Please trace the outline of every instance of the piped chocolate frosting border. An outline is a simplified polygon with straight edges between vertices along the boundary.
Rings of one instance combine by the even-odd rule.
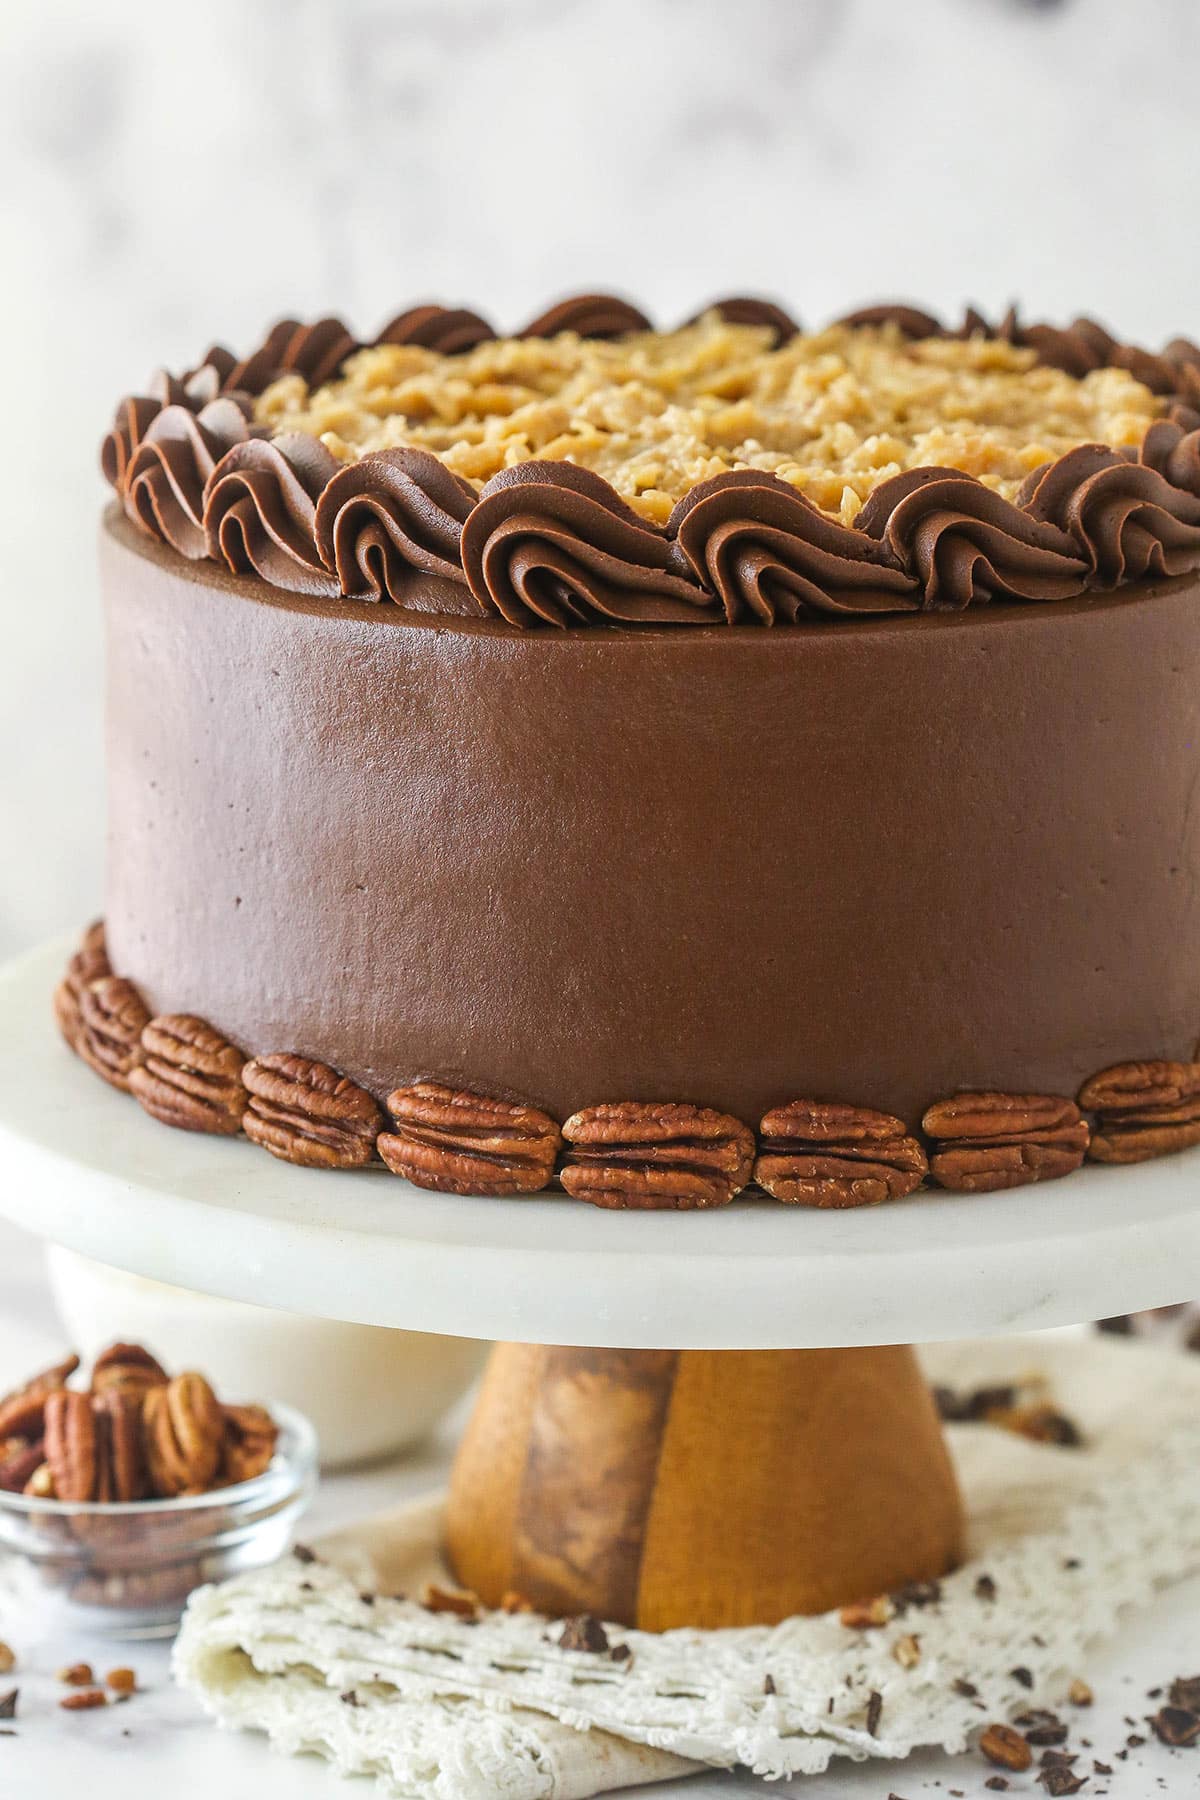
[[[1075,1173],[1085,1160],[1129,1165],[1200,1144],[1200,1061],[1145,1060],[1116,1064],[1087,1079],[1075,1100],[1059,1095],[963,1091],[927,1106],[918,1132],[893,1115],[852,1103],[801,1098],[766,1112],[755,1131],[732,1115],[693,1103],[606,1101],[580,1109],[561,1124],[539,1108],[425,1080],[391,1091],[383,1109],[372,1094],[327,1064],[288,1051],[248,1058],[213,1025],[189,1013],[152,1016],[136,986],[110,969],[103,921],[90,926],[54,994],[55,1019],[69,1048],[110,1085],[134,1097],[151,1117],[176,1129],[246,1138],[279,1159],[303,1167],[348,1170],[380,1166],[427,1190],[459,1195],[512,1196],[558,1191],[608,1210],[708,1210],[728,1204],[746,1189],[790,1205],[842,1210],[904,1198],[929,1183],[959,1194],[1006,1190]]]
[[[478,494],[428,451],[387,449],[342,466],[315,437],[295,432],[272,436],[253,422],[253,397],[289,371],[319,387],[362,345],[339,319],[278,322],[253,354],[240,360],[218,345],[184,376],[156,375],[146,394],[123,399],[102,447],[101,464],[133,524],[191,560],[206,558],[290,592],[346,601],[391,601],[411,610],[502,620],[513,626],[776,624],[812,619],[958,609],[994,600],[1049,602],[1200,569],[1200,346],[1180,337],[1156,354],[1119,341],[1093,321],[1022,325],[1012,310],[995,325],[971,308],[955,329],[911,306],[888,303],[844,316],[842,324],[894,324],[909,338],[988,336],[1034,350],[1038,361],[1079,378],[1100,367],[1124,368],[1166,402],[1165,411],[1134,449],[1084,444],[1032,473],[1013,502],[958,469],[933,467],[905,471],[877,487],[849,527],[824,513],[779,477],[753,470],[729,471],[690,490],[662,528],[637,515],[602,476],[567,462],[529,460],[500,472]],[[429,305],[400,314],[372,341],[460,354],[497,333],[475,312]],[[548,337],[565,330],[603,339],[652,328],[643,312],[612,296],[587,294],[564,300],[528,324],[519,337]],[[715,304],[725,320],[771,327],[782,343],[800,328],[780,307],[737,296]]]

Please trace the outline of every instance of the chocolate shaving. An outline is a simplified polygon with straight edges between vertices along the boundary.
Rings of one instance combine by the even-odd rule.
[[[593,1654],[602,1654],[611,1648],[603,1625],[600,1620],[589,1614],[582,1614],[565,1621],[557,1642],[559,1647],[565,1650]]]
[[[883,1696],[876,1690],[872,1690],[869,1696],[866,1711],[866,1730],[872,1737],[876,1736],[883,1708]]]

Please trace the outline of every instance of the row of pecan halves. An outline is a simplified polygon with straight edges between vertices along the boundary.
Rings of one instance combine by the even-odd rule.
[[[378,1161],[422,1188],[458,1194],[516,1195],[540,1192],[556,1181],[572,1197],[613,1209],[697,1209],[725,1205],[751,1183],[783,1203],[841,1209],[901,1198],[930,1181],[953,1192],[987,1192],[1062,1177],[1084,1162],[1134,1163],[1200,1143],[1200,1062],[1140,1061],[1109,1067],[1085,1083],[1076,1101],[1046,1094],[960,1093],[929,1106],[917,1135],[895,1116],[852,1104],[797,1100],[767,1112],[756,1133],[728,1113],[686,1103],[612,1102],[584,1108],[561,1125],[537,1108],[423,1081],[389,1094],[386,1114],[367,1091],[323,1063],[285,1052],[248,1059],[214,1027],[190,1014],[151,1016],[137,988],[109,968],[102,925],[91,926],[55,995],[56,1016],[69,1045],[111,1084],[134,1095],[149,1114],[176,1128],[247,1137],[277,1157],[302,1166],[353,1169]]]

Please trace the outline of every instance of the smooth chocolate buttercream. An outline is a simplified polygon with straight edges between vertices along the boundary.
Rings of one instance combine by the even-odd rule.
[[[783,634],[745,626],[545,632],[294,595],[179,558],[112,513],[101,549],[108,620],[109,944],[113,964],[141,988],[150,1009],[198,1012],[250,1054],[293,1050],[331,1064],[379,1096],[422,1077],[536,1104],[558,1119],[605,1098],[692,1101],[753,1121],[799,1094],[853,1101],[916,1122],[929,1101],[964,1088],[1071,1095],[1099,1068],[1132,1058],[1190,1059],[1200,1012],[1200,808],[1200,581],[1194,575],[1058,603],[797,625]]]

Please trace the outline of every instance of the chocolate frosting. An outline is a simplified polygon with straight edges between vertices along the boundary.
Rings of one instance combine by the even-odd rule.
[[[232,446],[212,469],[204,490],[204,523],[208,554],[234,572],[254,571],[273,585],[315,595],[332,596],[339,592],[338,584],[317,553],[314,532],[317,498],[340,468],[335,458],[316,439],[295,432],[273,439],[250,439]]]
[[[560,626],[608,621],[628,623],[706,623],[721,615],[713,596],[691,580],[670,536],[632,511],[605,480],[593,472],[568,463],[530,461],[502,471],[485,486],[462,529],[462,560],[470,588],[483,607],[515,625],[546,624]]]
[[[900,474],[879,485],[856,518],[856,528],[885,545],[903,568],[910,572],[928,608],[957,610],[986,599],[1059,600],[1079,594],[1086,587],[1087,567],[1067,532],[1003,499],[976,479],[955,469],[930,467]]]
[[[891,550],[862,531],[846,528],[803,498],[793,487],[772,475],[744,469],[723,474],[697,486],[675,507],[668,525],[697,580],[720,597],[729,624],[748,617],[769,626],[780,619],[794,624],[804,614],[892,612],[915,609],[920,603],[918,585]]]
[[[183,424],[177,408],[199,416],[218,396],[254,395],[283,372],[297,371],[314,387],[329,379],[359,344],[339,318],[279,322],[252,356],[237,362],[218,345],[186,377],[157,376],[149,394],[123,401],[102,449],[102,466],[138,524],[191,558],[203,553],[295,593],[392,600],[401,607],[457,614],[493,613],[520,627],[740,622],[795,624],[806,616],[955,609],[996,600],[1055,601],[1149,576],[1200,567],[1200,346],[1175,338],[1159,356],[1121,342],[1084,316],[1064,328],[1022,323],[1013,307],[994,325],[972,307],[953,331],[917,307],[890,302],[845,315],[842,324],[894,324],[914,340],[938,334],[1003,338],[1077,377],[1106,365],[1127,369],[1170,403],[1138,454],[1085,445],[1036,475],[1013,504],[960,470],[929,468],[903,473],[874,491],[849,529],[770,475],[741,469],[700,485],[677,505],[665,531],[636,515],[603,477],[563,462],[529,462],[505,470],[477,495],[425,452],[385,451],[342,470],[315,439],[292,433],[260,451]],[[457,354],[496,334],[477,313],[426,304],[396,316],[375,339]],[[528,337],[569,330],[602,338],[649,327],[645,314],[615,296],[588,293],[561,302],[525,327]],[[782,342],[798,328],[788,314],[768,301],[732,296],[716,305],[733,322],[770,326]],[[205,478],[202,513],[197,514],[196,476],[221,448],[225,454]],[[142,456],[138,449],[164,408],[173,415]]]
[[[375,340],[375,344],[410,344],[444,354],[459,354],[495,337],[494,329],[476,313],[463,309],[449,309],[435,303],[411,308],[395,316],[383,329]]]
[[[217,462],[231,447],[250,437],[249,404],[231,396],[212,400],[195,415],[184,405],[170,404],[152,419],[133,454],[123,486],[124,509],[132,521],[151,536],[158,536],[191,561],[209,554],[203,518],[204,487]]]
[[[584,337],[604,339],[652,329],[650,319],[637,308],[618,297],[606,294],[583,294],[563,300],[545,311],[524,327],[519,335],[528,338],[548,338],[566,330]]]
[[[379,1097],[420,1078],[538,1105],[558,1119],[605,1098],[695,1102],[750,1122],[799,1095],[850,1101],[917,1122],[930,1101],[962,1089],[1073,1095],[1094,1071],[1131,1058],[1191,1059],[1200,1011],[1200,810],[1193,805],[1200,744],[1200,577],[1146,582],[1045,607],[1011,604],[762,628],[521,631],[500,619],[425,618],[397,607],[308,598],[176,556],[112,509],[101,551],[108,624],[109,954],[152,1009],[197,1012],[248,1054],[289,1050],[330,1064]]]
[[[335,573],[342,595],[406,603],[415,573],[442,577],[461,586],[464,612],[475,614],[480,610],[466,588],[460,552],[461,529],[476,500],[475,491],[429,452],[412,448],[395,448],[372,454],[339,470],[322,490],[315,512],[315,543],[324,565]]]

